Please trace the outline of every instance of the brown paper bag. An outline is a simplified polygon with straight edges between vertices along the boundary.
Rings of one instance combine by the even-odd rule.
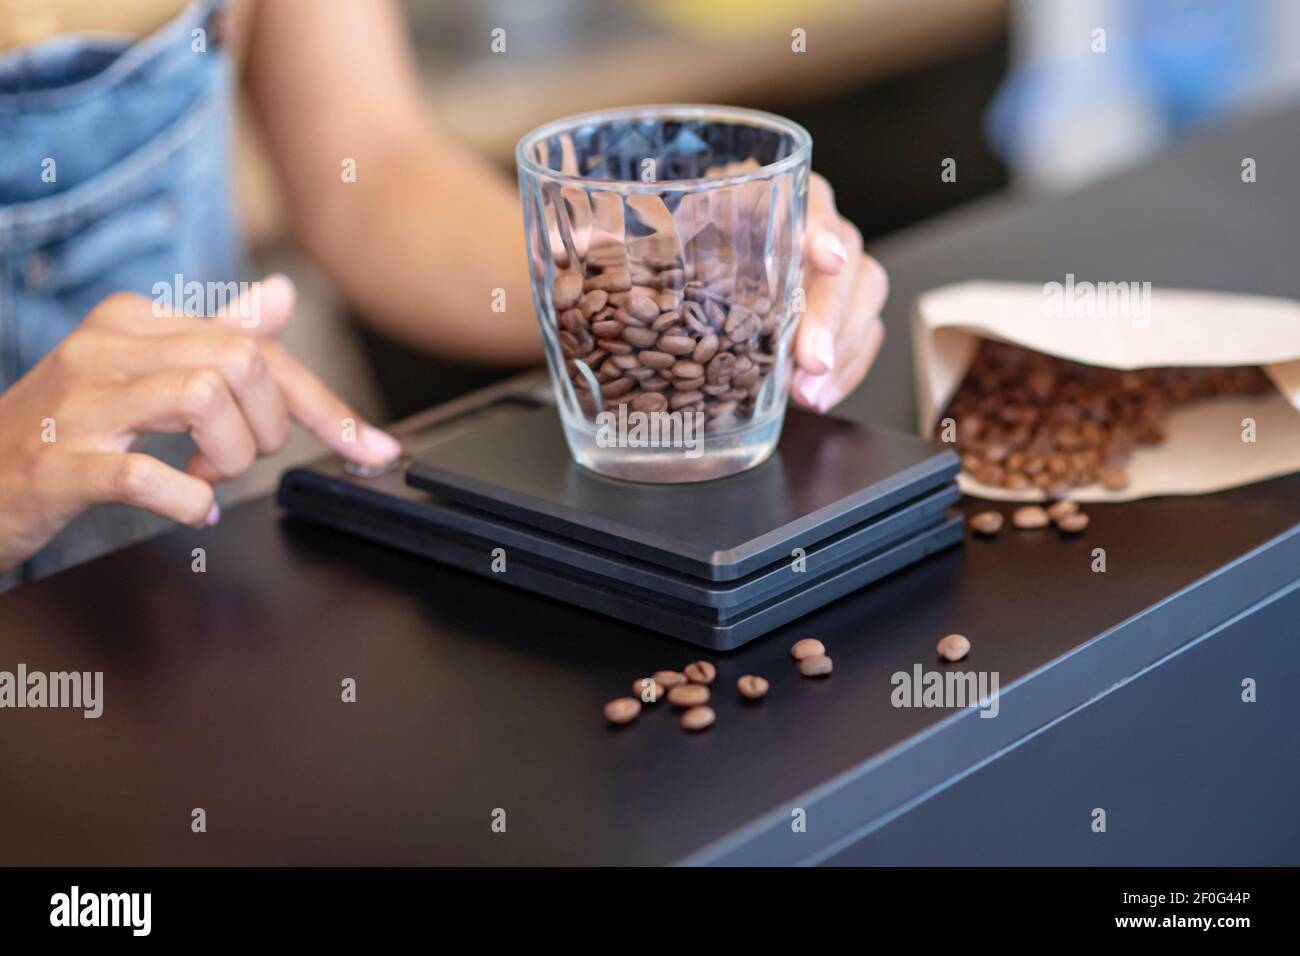
[[[1209,399],[1172,410],[1165,424],[1167,439],[1159,445],[1138,447],[1128,464],[1128,488],[1112,493],[1099,484],[1077,488],[1071,496],[1080,501],[1121,501],[1156,495],[1213,492],[1300,470],[1300,302],[1279,298],[1172,289],[1151,289],[1148,283],[1077,283],[1070,276],[1065,283],[1031,284],[976,281],[942,287],[921,295],[914,305],[913,330],[919,419],[924,436],[935,436],[941,416],[973,360],[982,338],[1005,342],[1077,362],[1123,370],[1153,367],[1238,366],[1259,365],[1278,390],[1262,397]],[[1016,491],[982,484],[964,473],[959,480],[965,494],[996,500],[1042,500],[1041,490]],[[1254,442],[1242,439],[1252,418]]]

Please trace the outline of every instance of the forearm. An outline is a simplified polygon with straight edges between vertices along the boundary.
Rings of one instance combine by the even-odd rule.
[[[299,234],[309,250],[332,275],[369,323],[391,337],[451,358],[495,364],[528,364],[541,361],[541,344],[529,285],[519,198],[509,181],[454,146],[418,139],[386,159],[381,169],[358,170],[357,182],[333,191],[333,208],[306,214]]]
[[[419,79],[404,40],[401,14],[392,0],[278,0],[258,5],[248,60],[250,89],[284,184],[296,235],[374,327],[407,342],[452,358],[493,363],[530,363],[541,359],[540,337],[533,317],[517,192],[508,180],[434,129],[423,102]]]

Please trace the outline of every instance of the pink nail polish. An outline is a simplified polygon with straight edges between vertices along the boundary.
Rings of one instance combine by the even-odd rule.
[[[829,330],[824,327],[818,327],[813,330],[813,344],[812,351],[815,358],[823,365],[825,372],[831,371],[834,367],[835,351],[833,338]]]
[[[816,403],[816,407],[819,412],[824,414],[836,405],[844,396],[839,387],[832,386],[818,391],[820,392]]]
[[[392,436],[374,427],[368,425],[361,428],[361,442],[370,452],[382,461],[390,461],[398,457],[403,453],[400,443]]]
[[[801,370],[797,372],[794,378],[793,386],[799,400],[806,405],[813,408],[817,407],[818,394],[827,382],[827,378]]]
[[[221,510],[219,505],[214,502],[207,515],[205,521],[205,526],[210,527],[216,525],[220,519],[221,515]]]
[[[817,241],[822,252],[837,261],[838,267],[843,268],[848,262],[848,254],[847,250],[839,238],[831,232],[824,230],[818,234]]]

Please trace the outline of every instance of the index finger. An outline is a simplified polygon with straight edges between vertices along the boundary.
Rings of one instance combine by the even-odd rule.
[[[265,342],[263,351],[272,376],[281,390],[291,415],[321,441],[340,455],[359,463],[378,466],[392,461],[401,455],[402,449],[397,439],[364,421],[349,406],[276,342]]]

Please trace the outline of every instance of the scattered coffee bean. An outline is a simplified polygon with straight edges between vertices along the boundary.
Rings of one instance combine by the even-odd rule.
[[[707,685],[712,683],[716,677],[716,667],[710,662],[701,660],[687,665],[684,671],[686,678],[693,683]]]
[[[754,675],[743,675],[738,680],[737,684],[740,694],[749,700],[756,700],[765,696],[769,688],[769,683],[765,678]]]
[[[716,716],[713,710],[707,706],[695,706],[684,712],[681,718],[681,725],[683,729],[690,731],[699,731],[707,728],[715,722]]]
[[[663,698],[666,689],[652,678],[643,678],[637,680],[634,684],[633,690],[636,697],[645,703],[654,703]]]
[[[1062,516],[1056,520],[1056,525],[1060,531],[1071,534],[1081,533],[1089,524],[1089,516],[1080,510]]]
[[[828,676],[833,670],[833,663],[831,658],[823,654],[813,655],[799,660],[799,672],[806,677]]]
[[[667,670],[656,671],[651,677],[660,685],[665,688],[670,688],[687,683],[687,679],[685,675],[679,672]]]
[[[667,697],[669,703],[675,706],[687,708],[702,705],[708,702],[710,698],[710,692],[708,687],[702,684],[683,684],[668,690]]]
[[[939,656],[950,662],[955,662],[964,658],[970,651],[970,641],[964,636],[960,634],[949,634],[938,642],[937,649]]]
[[[791,654],[796,660],[800,660],[825,654],[825,647],[819,640],[810,638],[798,640],[791,648]]]
[[[1055,502],[1046,509],[1048,516],[1054,521],[1059,522],[1061,518],[1074,513],[1078,511],[1078,504],[1070,499],[1063,499]]]
[[[977,533],[990,536],[995,535],[1001,530],[1004,522],[1003,515],[999,512],[990,510],[978,513],[969,518],[969,526]]]
[[[640,699],[629,697],[613,699],[604,706],[604,714],[607,720],[615,724],[628,724],[637,717],[642,709]]]
[[[1049,524],[1049,518],[1047,512],[1042,507],[1035,505],[1028,505],[1015,509],[1011,520],[1015,527],[1026,530],[1037,529],[1045,527]]]

